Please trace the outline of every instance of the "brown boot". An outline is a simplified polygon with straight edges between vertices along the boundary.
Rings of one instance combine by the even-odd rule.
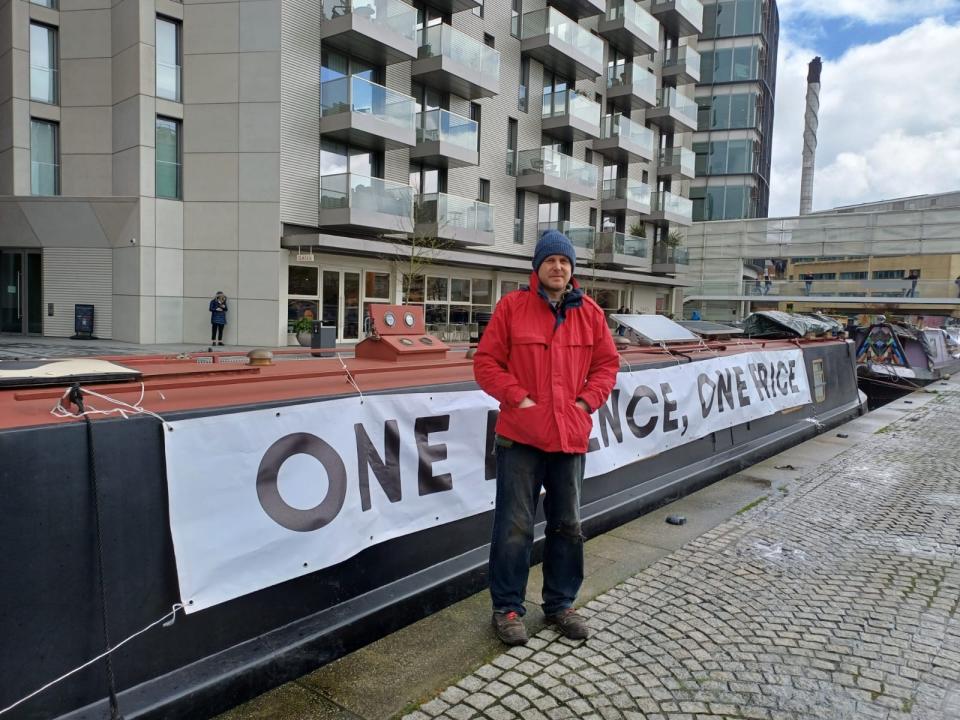
[[[589,636],[589,630],[585,619],[572,608],[568,608],[557,613],[545,616],[548,624],[556,625],[560,633],[568,639],[578,640],[585,639]]]
[[[492,623],[497,637],[504,643],[511,646],[518,645],[522,645],[528,643],[528,635],[524,624],[521,618],[517,612],[511,611],[506,613],[498,612],[493,613]]]

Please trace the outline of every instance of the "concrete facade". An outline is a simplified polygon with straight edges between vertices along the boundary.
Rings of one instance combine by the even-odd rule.
[[[51,8],[21,0],[0,0],[0,210],[3,214],[0,253],[20,253],[32,248],[58,261],[44,275],[43,335],[71,334],[73,304],[90,300],[74,288],[71,257],[86,247],[101,247],[100,262],[84,265],[84,285],[97,287],[97,333],[119,340],[143,343],[204,342],[209,336],[208,301],[220,289],[230,298],[226,344],[287,345],[289,319],[333,313],[340,340],[352,339],[345,329],[367,300],[402,300],[402,272],[410,241],[354,224],[361,211],[354,208],[347,226],[324,227],[319,203],[321,169],[320,86],[322,5],[304,0],[245,0],[222,2],[155,0],[60,0]],[[541,135],[544,68],[538,60],[529,60],[528,109],[518,110],[522,42],[511,34],[511,2],[499,0],[443,16],[443,21],[475,41],[492,43],[499,56],[499,95],[469,99],[448,95],[442,107],[467,118],[474,103],[480,111],[478,164],[447,170],[445,193],[474,202],[481,179],[488,181],[493,218],[493,244],[446,243],[424,263],[425,275],[480,282],[492,292],[469,304],[470,319],[517,283],[525,283],[538,229],[538,195],[525,193],[522,242],[514,241],[515,178],[506,172],[508,118],[517,121],[517,152],[555,142]],[[654,243],[666,237],[671,225],[648,214],[618,216],[618,232],[639,226],[648,239],[646,265],[589,267],[593,249],[583,246],[580,277],[612,310],[624,304],[641,311],[672,310],[683,277],[650,272]],[[621,176],[684,200],[689,194],[689,179],[657,170],[674,148],[690,147],[691,133],[667,133],[654,125],[656,156],[653,162],[630,162]],[[31,119],[57,123],[58,197],[31,198]],[[56,103],[31,101],[30,23],[54,29],[56,35]],[[157,197],[157,117],[179,122],[179,198]],[[157,96],[157,17],[177,23],[179,101]],[[405,187],[411,180],[411,148],[380,150],[377,175]],[[600,187],[594,200],[571,201],[564,220],[571,229],[601,229]],[[412,58],[376,68],[387,89],[410,97]],[[692,85],[661,77],[661,67],[653,54],[628,58],[637,71],[649,71],[684,97],[692,97]],[[575,87],[607,111],[606,73],[575,82]],[[311,268],[318,280],[314,294],[291,294],[290,266]],[[572,142],[572,158],[594,164],[602,186],[603,160],[589,138]],[[664,48],[687,43],[667,18],[658,40]],[[325,271],[338,274],[336,298],[324,297]],[[601,14],[579,20],[584,32],[595,33]],[[389,291],[368,292],[381,275],[389,275]],[[645,0],[638,9],[657,17],[656,2]],[[602,65],[613,57],[606,41],[593,34],[603,44]],[[543,0],[522,7],[524,15],[544,8]],[[631,120],[644,126],[643,110],[632,111]]]

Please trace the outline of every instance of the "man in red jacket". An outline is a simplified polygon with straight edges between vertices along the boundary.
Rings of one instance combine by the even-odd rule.
[[[534,518],[541,489],[545,489],[544,508],[547,523],[543,563],[543,608],[548,620],[570,639],[587,638],[587,623],[572,607],[583,578],[583,539],[580,522],[580,492],[592,421],[590,416],[608,397],[616,381],[620,361],[601,308],[584,294],[572,277],[576,261],[574,246],[564,234],[551,230],[542,235],[535,249],[530,285],[501,298],[479,345],[474,361],[475,378],[482,389],[501,403],[496,429],[497,475],[496,503],[490,559],[490,582],[495,632],[506,645],[526,644],[528,637],[522,620],[534,530]]]

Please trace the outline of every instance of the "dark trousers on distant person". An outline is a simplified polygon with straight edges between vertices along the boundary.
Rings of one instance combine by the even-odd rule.
[[[212,323],[212,329],[211,342],[222,342],[224,325],[223,323]]]
[[[542,487],[547,492],[543,497],[546,526],[543,560],[543,612],[548,615],[560,612],[572,606],[583,580],[583,539],[580,522],[580,501],[585,455],[543,451],[531,446],[497,438],[497,479],[495,512],[490,557],[490,587],[494,612],[516,612],[523,615],[534,535],[534,521]]]

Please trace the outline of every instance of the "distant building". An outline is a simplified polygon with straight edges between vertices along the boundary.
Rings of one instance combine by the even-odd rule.
[[[698,106],[698,126],[693,142],[696,176],[691,185],[690,197],[693,203],[693,220],[700,221],[767,217],[768,211],[779,27],[777,0],[704,0],[704,22],[698,45],[701,56],[700,77],[695,93]]]

